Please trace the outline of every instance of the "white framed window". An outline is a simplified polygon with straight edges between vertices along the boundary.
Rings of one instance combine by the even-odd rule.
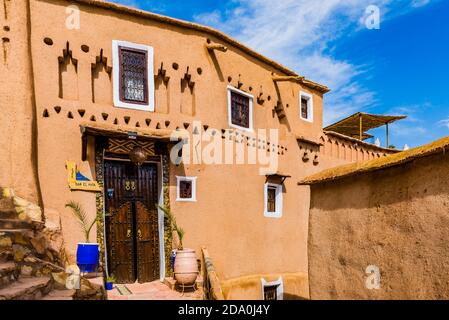
[[[196,185],[197,177],[177,176],[176,175],[177,181],[177,196],[176,201],[192,202],[196,202]]]
[[[247,131],[253,131],[253,95],[247,93],[231,86],[227,86],[228,100],[228,117],[229,127]]]
[[[309,122],[313,122],[313,96],[310,94],[304,92],[300,92],[300,117],[301,119]]]
[[[283,300],[283,290],[284,292],[282,276],[279,279],[275,281],[269,282],[262,278],[261,280],[262,294],[262,299],[265,300]]]
[[[112,44],[113,54],[113,95],[114,105],[117,107],[154,112],[154,75],[153,66],[154,52],[151,46],[136,44],[124,41],[113,40]]]
[[[279,184],[269,183],[264,184],[264,216],[271,218],[281,218],[283,209],[283,186]]]

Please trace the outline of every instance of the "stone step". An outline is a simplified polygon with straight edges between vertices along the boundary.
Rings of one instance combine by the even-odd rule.
[[[19,229],[1,229],[0,227],[0,234],[11,235],[18,233],[28,233],[32,230],[28,229],[21,228]]]
[[[6,229],[10,230],[11,229],[31,229],[35,228],[34,224],[29,222],[16,219],[4,219],[0,218],[0,229]]]
[[[19,272],[15,263],[11,261],[6,262],[0,263],[0,289],[5,287],[9,285],[18,279],[19,275]]]
[[[50,277],[20,277],[19,279],[8,286],[0,290],[0,300],[38,300],[50,292],[52,288],[52,281]]]
[[[0,263],[8,262],[13,260],[14,258],[14,256],[11,248],[11,250],[2,250],[0,247],[1,252],[0,250]]]
[[[69,290],[68,289],[66,290],[54,290],[50,291],[47,295],[42,298],[41,300],[73,300],[73,297],[76,292],[77,291],[73,289]]]
[[[17,213],[16,213],[15,209],[10,209],[0,208],[0,218],[5,219],[14,219],[18,217]]]
[[[0,211],[5,210],[14,210],[15,208],[14,203],[12,198],[0,198]]]

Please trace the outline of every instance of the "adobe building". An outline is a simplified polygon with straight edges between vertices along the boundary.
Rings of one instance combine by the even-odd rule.
[[[449,191],[447,179],[449,173],[448,158],[449,137],[446,137],[430,144],[383,158],[357,164],[351,164],[326,170],[306,178],[301,183],[311,186],[311,202],[310,206],[308,251],[310,294],[312,299],[448,299],[448,273],[449,253],[448,248]]]
[[[307,242],[308,234],[309,187],[297,185],[297,180],[336,165],[382,157],[395,151],[364,142],[364,130],[358,140],[353,136],[322,130],[323,98],[328,89],[263,56],[224,34],[211,28],[101,1],[87,0],[1,0],[0,11],[1,50],[0,55],[0,163],[0,186],[13,188],[18,196],[41,205],[42,217],[33,217],[61,227],[69,263],[74,263],[77,243],[84,239],[75,217],[65,205],[70,201],[77,201],[85,210],[89,219],[98,219],[92,237],[101,247],[101,270],[106,274],[113,274],[123,283],[161,280],[171,275],[172,232],[157,204],[170,208],[185,231],[184,246],[195,249],[200,259],[202,246],[207,247],[226,299],[264,299],[264,286],[275,285],[278,298],[309,298]],[[207,154],[207,141],[232,141],[231,165],[218,161],[198,161],[198,144],[202,155]],[[191,137],[181,156],[194,158],[190,163],[172,163],[170,154],[180,141],[172,136],[177,130]],[[260,170],[268,165],[259,162],[261,154],[277,161],[274,170]],[[145,162],[139,166],[129,159],[140,155],[136,150],[145,155]],[[255,164],[248,160],[250,152],[257,152]],[[244,152],[245,159],[238,159],[237,149]],[[259,129],[267,130],[267,136],[259,135]],[[204,137],[195,143],[195,135]]]

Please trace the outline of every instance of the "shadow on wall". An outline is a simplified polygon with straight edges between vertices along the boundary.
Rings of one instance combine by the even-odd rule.
[[[443,153],[416,160],[396,167],[388,168],[341,179],[311,186],[311,208],[326,210],[353,209],[366,209],[376,207],[381,211],[381,207],[404,202],[405,206],[409,204],[412,199],[423,199],[427,197],[445,194],[449,194],[449,187],[445,181],[448,173],[447,166],[449,155]],[[319,197],[313,196],[319,193]],[[420,171],[416,170],[418,165]]]
[[[310,294],[312,299],[447,299],[449,290],[446,267],[449,263],[448,239],[449,211],[449,188],[446,181],[449,171],[448,154],[437,154],[424,158],[420,158],[403,166],[381,170],[331,183],[312,186],[312,203],[310,213],[308,247]]]

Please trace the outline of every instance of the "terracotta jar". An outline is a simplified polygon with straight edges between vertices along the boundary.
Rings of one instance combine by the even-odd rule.
[[[174,267],[174,274],[175,278],[180,285],[186,286],[190,286],[195,284],[198,274],[198,266],[195,251],[190,249],[186,249],[182,250],[178,250],[176,255]]]

